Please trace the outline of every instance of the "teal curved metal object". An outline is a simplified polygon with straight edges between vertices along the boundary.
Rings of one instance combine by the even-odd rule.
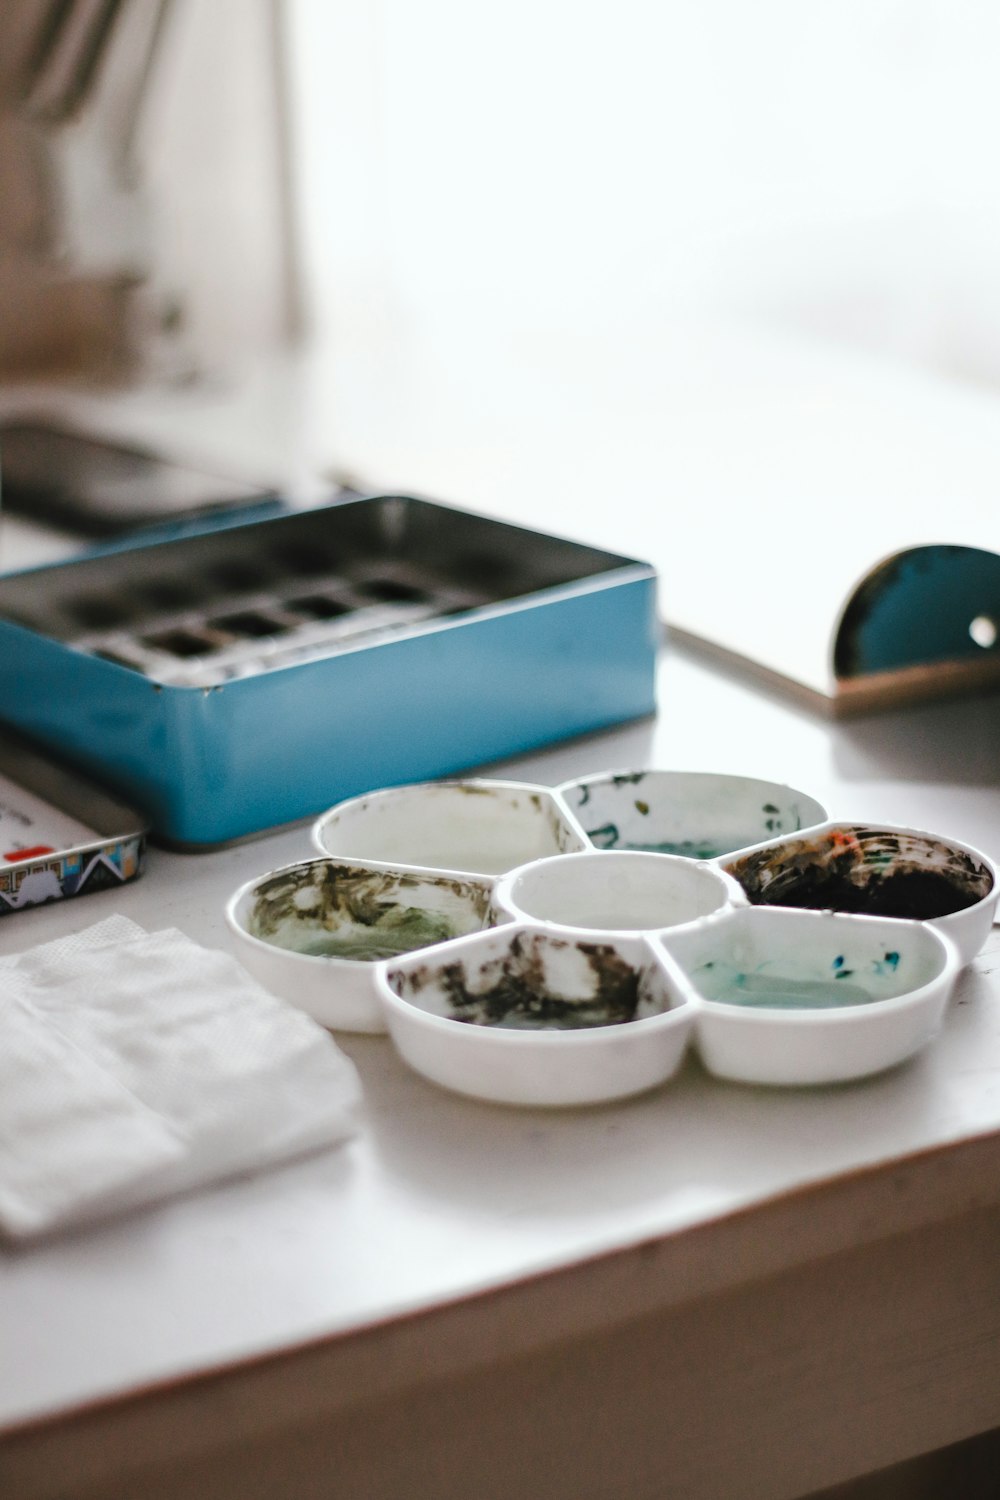
[[[835,635],[833,672],[840,680],[934,664],[982,660],[988,655],[1000,656],[1000,555],[989,551],[956,545],[927,545],[908,549],[882,562],[863,579],[846,605]]]

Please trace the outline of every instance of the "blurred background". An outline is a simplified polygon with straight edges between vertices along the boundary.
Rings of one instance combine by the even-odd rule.
[[[740,320],[821,337],[972,380],[992,382],[1000,375],[1000,219],[992,161],[1000,114],[992,73],[1000,38],[1000,12],[975,0],[850,0],[802,5],[792,0],[599,3],[535,0],[471,7],[452,0],[373,0],[359,4],[300,0],[288,6],[299,162],[297,189],[309,307],[321,329],[381,320],[426,334],[442,322],[484,322],[513,332],[648,329],[687,320]]]
[[[751,613],[761,634],[748,650],[800,680],[819,677],[839,603],[876,559],[914,541],[996,547],[1000,474],[1000,213],[992,156],[1000,125],[993,64],[1000,48],[1000,10],[982,0],[758,0],[509,1],[503,5],[398,0],[5,0],[0,28],[0,411],[51,402],[88,428],[301,500],[324,496],[338,480],[421,492],[652,559],[661,570],[668,617],[713,638],[698,599],[726,599],[740,586],[710,529],[724,523],[741,567],[790,575],[823,559],[799,612],[817,611],[801,661],[783,660],[791,632],[743,600],[716,633],[729,640]]]
[[[6,0],[0,54],[3,214],[0,224],[0,355],[9,376],[74,367],[119,374],[136,354],[145,373],[230,375],[289,341],[387,337],[418,341],[476,329],[510,338],[663,332],[679,325],[737,322],[817,338],[983,384],[1000,379],[1000,220],[992,158],[1000,117],[993,73],[1000,37],[1000,12],[983,0],[848,0],[804,6],[792,0],[598,3],[539,0],[472,6],[449,0],[138,0]],[[174,362],[151,347],[157,338],[178,350]]]

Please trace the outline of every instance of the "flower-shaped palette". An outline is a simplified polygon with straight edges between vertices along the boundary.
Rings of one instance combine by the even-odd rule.
[[[268,873],[236,891],[226,911],[244,962],[266,985],[335,1030],[389,1031],[402,1056],[420,1073],[453,1090],[502,1102],[545,1105],[593,1103],[637,1093],[669,1079],[692,1039],[707,1068],[720,1077],[769,1084],[818,1084],[861,1077],[899,1063],[928,1041],[940,1023],[955,977],[985,941],[1000,890],[993,862],[969,846],[912,829],[830,822],[817,801],[788,787],[749,778],[653,770],[592,775],[553,789],[522,783],[476,779],[388,788],[337,805],[313,829],[320,857]]]

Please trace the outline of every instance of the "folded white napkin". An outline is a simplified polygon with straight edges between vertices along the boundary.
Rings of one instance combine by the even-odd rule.
[[[124,917],[114,916],[87,930],[0,960],[0,1232],[19,1239],[158,1199],[169,1193],[262,1167],[301,1152],[334,1142],[351,1133],[361,1090],[355,1069],[324,1030],[303,1014],[270,997],[230,956],[200,947],[173,929],[149,934]]]

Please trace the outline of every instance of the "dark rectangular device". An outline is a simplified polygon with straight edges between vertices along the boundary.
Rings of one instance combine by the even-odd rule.
[[[0,503],[3,509],[37,522],[59,526],[87,536],[110,536],[142,527],[266,503],[274,494],[231,479],[198,471],[147,450],[92,436],[69,426],[34,418],[0,422]]]

